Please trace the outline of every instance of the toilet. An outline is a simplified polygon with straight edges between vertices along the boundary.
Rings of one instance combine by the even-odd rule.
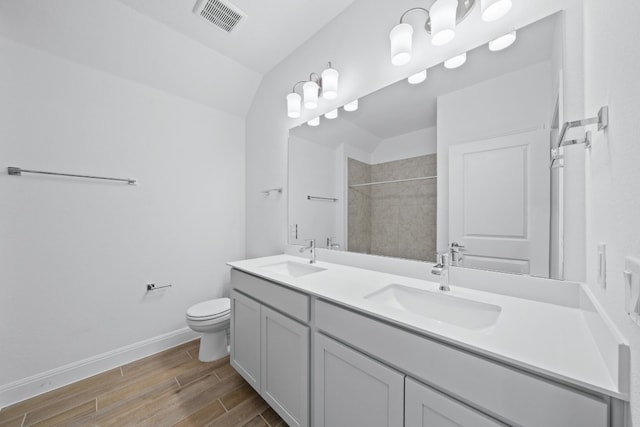
[[[203,362],[209,362],[222,358],[228,354],[229,335],[230,327],[230,298],[220,298],[205,301],[189,307],[186,313],[186,321],[188,326],[193,330],[202,334],[200,343],[199,360]]]

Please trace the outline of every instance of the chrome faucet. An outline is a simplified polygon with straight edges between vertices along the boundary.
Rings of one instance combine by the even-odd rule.
[[[432,269],[432,274],[439,275],[440,277],[440,282],[439,291],[450,291],[449,282],[449,253],[440,253],[436,256],[438,257],[438,262]]]
[[[336,243],[333,242],[334,237],[328,237],[327,240],[327,249],[332,250],[341,248],[340,247],[340,245]]]
[[[308,250],[309,250],[310,254],[310,261],[308,261],[312,264],[316,264],[316,248],[315,239],[308,239],[310,240],[306,240],[309,242],[309,246],[305,247],[299,249],[299,252],[302,253]]]

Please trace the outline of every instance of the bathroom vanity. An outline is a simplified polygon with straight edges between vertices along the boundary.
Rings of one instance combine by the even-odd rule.
[[[527,286],[515,284],[510,292],[499,292],[500,286],[483,287],[480,282],[468,287],[452,285],[449,293],[438,291],[438,283],[321,261],[311,265],[307,259],[286,255],[231,262],[231,364],[290,426],[435,426],[448,425],[483,426],[515,425],[538,426],[623,426],[623,404],[628,398],[629,348],[594,301],[585,287],[577,283],[554,282],[558,292],[525,291]],[[495,273],[475,272],[480,281],[521,280],[527,279]]]

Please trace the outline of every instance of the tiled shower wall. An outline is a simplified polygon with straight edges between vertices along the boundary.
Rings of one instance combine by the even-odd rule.
[[[434,262],[436,257],[436,178],[349,188],[348,209],[348,250],[351,251]],[[348,185],[370,182],[389,181],[437,175],[436,164],[436,153],[407,159],[371,165],[348,158]]]
[[[363,187],[348,188],[348,235],[347,250],[362,253],[372,253],[371,250],[372,231],[371,227],[372,223],[371,186],[361,186]],[[348,186],[371,182],[371,165],[349,158],[348,159]]]

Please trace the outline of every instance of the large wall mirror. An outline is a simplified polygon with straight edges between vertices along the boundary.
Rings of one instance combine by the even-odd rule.
[[[323,117],[319,126],[304,125],[291,129],[289,137],[288,230],[290,244],[303,244],[305,239],[316,239],[318,246],[363,253],[435,262],[437,252],[447,251],[452,243],[464,246],[459,266],[562,279],[562,168],[550,168],[550,149],[556,136],[562,95],[563,37],[562,15],[558,13],[518,30],[516,41],[504,50],[491,51],[486,44],[468,52],[465,64],[450,70],[441,64],[428,70],[426,81],[412,85],[405,79],[361,98],[356,112],[339,111],[339,117],[330,120]]]

